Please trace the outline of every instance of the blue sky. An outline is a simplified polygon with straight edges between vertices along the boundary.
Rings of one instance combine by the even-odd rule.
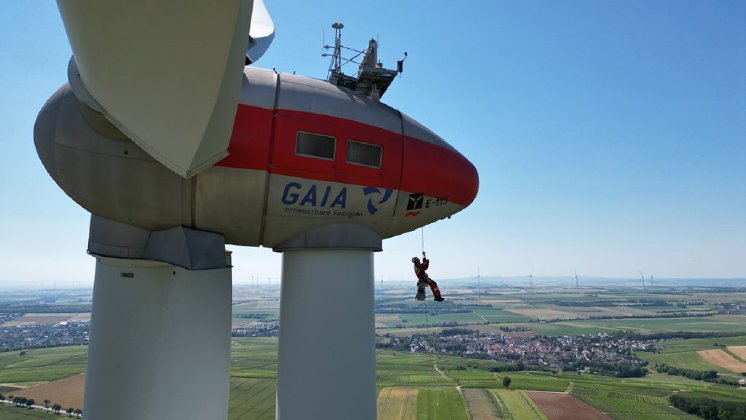
[[[344,21],[344,44],[362,49],[370,37],[378,37],[383,63],[390,66],[407,51],[406,72],[394,84],[383,100],[433,129],[475,163],[481,176],[480,194],[472,206],[452,218],[424,228],[426,248],[433,261],[430,275],[437,279],[481,275],[572,275],[574,268],[583,276],[638,277],[638,269],[658,277],[746,277],[746,3],[739,1],[565,1],[475,1],[459,7],[452,2],[348,1],[288,2],[266,1],[277,28],[275,42],[257,66],[323,78],[329,62],[320,56],[324,31],[327,44],[332,42],[331,22]],[[66,79],[66,65],[71,53],[54,1],[0,3],[0,122],[4,151],[0,157],[0,189],[4,192],[0,213],[0,284],[91,284],[94,260],[86,254],[88,214],[61,192],[45,172],[35,153],[32,137],[33,122],[42,104]],[[389,280],[411,278],[409,259],[420,251],[420,231],[386,241],[376,260],[376,276]],[[234,282],[280,277],[280,256],[267,249],[234,248]]]

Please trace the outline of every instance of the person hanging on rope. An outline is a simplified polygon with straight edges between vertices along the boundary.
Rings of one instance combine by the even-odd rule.
[[[416,299],[421,301],[425,300],[425,290],[426,286],[429,286],[434,296],[434,300],[440,302],[444,301],[440,293],[437,283],[431,279],[429,277],[426,271],[429,267],[429,262],[424,251],[422,252],[423,258],[422,262],[416,257],[411,258],[414,265],[414,270],[418,279]]]

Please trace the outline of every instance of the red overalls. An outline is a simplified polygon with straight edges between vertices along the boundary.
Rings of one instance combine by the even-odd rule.
[[[414,270],[416,275],[418,279],[418,287],[424,283],[430,287],[436,301],[440,301],[443,300],[436,282],[429,278],[428,274],[426,272],[429,266],[429,260],[423,257],[422,263],[414,262]]]

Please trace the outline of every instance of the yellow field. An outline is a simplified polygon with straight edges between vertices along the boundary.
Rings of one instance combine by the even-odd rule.
[[[417,416],[417,398],[418,390],[414,388],[391,387],[381,389],[378,395],[377,404],[377,420],[416,420]]]
[[[740,358],[744,360],[746,360],[746,346],[727,346],[728,350],[736,355]]]
[[[719,349],[713,349],[711,350],[701,350],[697,352],[701,357],[710,362],[733,372],[738,373],[746,372],[746,363],[741,362],[732,357],[731,355]]]
[[[4,327],[21,326],[33,325],[42,323],[49,324],[54,324],[65,321],[90,321],[90,313],[30,313],[4,323],[0,325]]]
[[[80,374],[40,385],[13,392],[15,396],[20,396],[34,399],[37,405],[44,405],[44,399],[51,400],[50,406],[56,403],[62,405],[63,411],[69,407],[78,408],[83,408],[83,399],[85,380],[85,374]]]
[[[576,314],[568,312],[565,312],[553,309],[548,309],[544,308],[542,309],[520,308],[506,308],[506,310],[520,315],[528,316],[528,317],[546,320],[551,319],[559,319],[582,318],[582,317]]]

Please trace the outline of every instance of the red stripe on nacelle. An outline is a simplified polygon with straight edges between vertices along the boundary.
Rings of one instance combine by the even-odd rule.
[[[272,138],[273,110],[239,104],[229,149],[230,155],[216,165],[220,166],[265,171],[287,176],[421,193],[431,197],[442,197],[451,202],[466,206],[474,199],[478,186],[478,178],[474,166],[459,153],[426,141],[409,137],[370,125],[326,115],[290,110],[275,110],[274,142]],[[296,135],[298,131],[334,136],[336,140],[336,154],[333,161],[295,155]],[[383,146],[382,168],[371,168],[346,162],[347,143],[349,139]]]

